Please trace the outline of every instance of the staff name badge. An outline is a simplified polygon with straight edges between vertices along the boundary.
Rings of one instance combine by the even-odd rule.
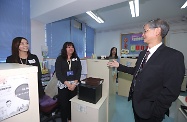
[[[67,76],[70,76],[74,74],[73,71],[67,71]]]
[[[73,58],[72,61],[77,61],[77,58]]]
[[[35,59],[31,59],[33,60],[29,60],[27,61],[31,64],[36,63]]]

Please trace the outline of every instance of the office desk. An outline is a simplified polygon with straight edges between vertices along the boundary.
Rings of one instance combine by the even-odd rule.
[[[179,96],[177,100],[176,113],[175,122],[187,122],[187,117],[181,109],[180,106],[181,105],[187,106],[187,102],[185,100],[185,96]]]
[[[184,77],[181,87],[181,91],[186,91],[187,81],[187,76],[184,76]]]

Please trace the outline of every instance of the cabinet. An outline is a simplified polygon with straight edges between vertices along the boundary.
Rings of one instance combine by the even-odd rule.
[[[118,95],[124,96],[128,97],[129,92],[132,81],[133,76],[127,73],[121,72],[119,72],[118,75]],[[120,64],[130,67],[134,67],[137,60],[138,59],[125,58],[121,58],[120,60]]]
[[[72,118],[72,122],[107,122],[107,100],[106,102],[107,97],[105,96],[104,96],[95,104],[87,102],[81,100],[80,101],[76,95],[75,97],[71,99],[71,108]]]
[[[104,79],[104,81],[102,85],[102,96],[100,100],[95,104],[89,103],[84,101],[78,100],[77,100],[75,96],[71,101],[72,107],[71,105],[72,115],[72,122],[85,122],[87,121],[92,122],[90,121],[97,122],[110,122],[112,117],[115,110],[115,104],[116,86],[116,80],[112,74],[112,68],[107,67],[107,62],[108,64],[109,60],[89,59],[88,58],[86,62],[87,64],[87,77],[91,77]],[[80,110],[80,108],[77,111],[77,107],[79,107],[83,108]],[[86,114],[85,115],[84,109],[87,108],[86,110]],[[96,119],[93,118],[97,117],[96,118]]]
[[[0,86],[6,88],[11,88],[5,92],[2,91],[6,89],[1,89],[0,93],[1,98],[0,103],[0,117],[4,117],[8,115],[14,115],[2,121],[5,122],[39,122],[39,114],[38,85],[38,80],[37,76],[38,68],[35,66],[31,66],[19,64],[9,63],[11,64],[5,63],[1,63],[0,66]],[[6,100],[11,100],[11,106],[10,104],[11,110],[5,103],[5,106],[3,101],[8,101]],[[6,111],[7,113],[6,115],[2,115],[1,111]],[[29,104],[24,104],[28,101],[29,99]],[[8,111],[10,111],[10,114],[8,114]],[[16,102],[19,100],[21,102]],[[25,111],[21,112],[23,111],[21,110],[27,110]],[[12,84],[16,84],[17,85],[12,85]],[[27,86],[28,87],[23,87],[23,86]],[[4,94],[7,94],[6,97]],[[19,108],[20,109],[15,109],[15,108]],[[15,94],[14,96],[14,92],[15,90]],[[20,94],[16,94],[16,92],[18,93]],[[25,82],[24,83],[24,84],[21,83]],[[18,112],[17,113],[17,114],[14,113]],[[6,87],[9,86],[11,87]]]
[[[116,87],[116,79],[113,77],[112,72],[112,68],[107,67],[107,62],[108,64],[109,60],[90,59],[87,59],[87,71],[88,69],[87,74],[88,72],[87,77],[94,77],[104,79],[102,92],[102,96],[106,96],[107,97],[106,101],[107,107],[107,122],[110,122],[111,118],[112,117],[115,110],[115,103]]]

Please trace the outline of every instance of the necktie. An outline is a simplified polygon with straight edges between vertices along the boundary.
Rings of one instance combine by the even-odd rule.
[[[128,101],[132,99],[132,95],[134,90],[134,86],[135,86],[138,74],[139,74],[145,65],[147,60],[147,58],[150,53],[149,51],[146,51],[146,53],[143,58],[139,67],[135,75],[134,76],[133,81],[132,79],[133,84],[132,82],[131,87],[129,93]]]
[[[143,58],[139,67],[134,77],[136,79],[138,75],[142,70],[145,64],[146,64],[146,59],[147,61],[148,55],[151,53],[148,51],[146,51],[146,53]]]
[[[149,51],[146,51],[146,53],[142,62],[141,67],[142,69],[146,63],[148,56],[150,53]]]

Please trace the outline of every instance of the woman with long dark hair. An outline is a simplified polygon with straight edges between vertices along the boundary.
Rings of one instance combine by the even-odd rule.
[[[12,50],[12,55],[8,56],[6,60],[6,63],[17,63],[27,65],[37,66],[38,68],[38,88],[39,98],[42,98],[44,95],[45,94],[42,86],[41,77],[41,69],[39,61],[37,56],[33,54],[30,53],[29,48],[28,40],[26,38],[22,37],[17,37],[13,39],[12,43],[12,47],[11,52]]]
[[[75,96],[77,95],[77,86],[80,80],[82,67],[81,64],[79,57],[77,55],[74,44],[71,42],[65,42],[62,49],[61,50],[61,54],[57,57],[55,65],[56,76],[58,80],[58,100],[61,108],[61,116],[62,122],[67,122],[67,121],[71,122],[71,103],[69,100]]]
[[[112,59],[118,59],[117,52],[117,48],[116,47],[112,47],[110,51],[110,53],[109,58]]]

